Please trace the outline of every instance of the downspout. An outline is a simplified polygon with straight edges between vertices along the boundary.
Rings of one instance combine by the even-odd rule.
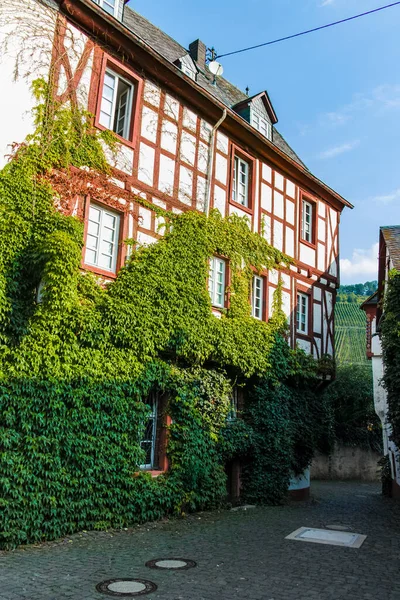
[[[209,215],[211,196],[211,185],[212,173],[214,157],[214,149],[215,135],[217,130],[226,118],[227,114],[227,110],[226,107],[223,111],[222,117],[220,119],[214,126],[211,133],[210,138],[210,150],[208,159],[207,170],[206,188],[204,212],[207,217]]]

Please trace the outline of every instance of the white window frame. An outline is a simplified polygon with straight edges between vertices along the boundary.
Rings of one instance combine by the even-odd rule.
[[[313,232],[314,209],[314,204],[308,200],[302,199],[301,226],[301,236],[302,240],[312,244],[314,231]]]
[[[130,142],[130,134],[132,117],[132,113],[134,90],[134,84],[127,79],[121,76],[111,69],[107,67],[105,71],[102,90],[99,123],[108,129],[112,131],[124,139]],[[121,105],[117,107],[117,93],[120,80],[129,86],[129,96],[127,104],[125,120],[122,134],[113,129],[116,116],[116,111],[121,109]],[[106,85],[106,75],[114,79],[114,84],[112,100],[105,98],[104,93],[104,89]],[[107,102],[111,102],[111,114],[108,113],[102,110],[103,103],[103,99]],[[102,113],[109,119],[109,123],[106,123],[104,119],[102,121]]]
[[[238,409],[238,403],[239,393],[238,386],[235,385],[232,390],[232,394],[230,398],[230,404],[229,411],[227,416],[227,420],[228,422],[232,422],[236,420],[237,419]]]
[[[90,207],[100,211],[100,222],[94,221],[93,222],[99,225],[98,235],[87,232],[86,234],[85,247],[85,264],[96,267],[102,270],[112,273],[116,273],[118,253],[119,249],[119,238],[121,215],[118,213],[95,203],[90,202],[88,222],[90,222]],[[104,224],[104,215],[110,215],[116,219],[116,225],[114,229],[114,241],[110,242],[104,239],[104,230],[106,227]],[[101,247],[103,243],[112,243],[114,247],[112,253],[107,256],[111,256],[111,268],[108,268],[100,264]],[[89,234],[92,238],[97,238],[97,248],[92,248],[88,246],[88,238]],[[88,259],[88,251],[92,251],[96,252],[96,258],[94,262]]]
[[[140,469],[145,470],[150,470],[155,468],[156,449],[157,437],[157,430],[158,408],[158,396],[157,392],[153,392],[150,397],[150,401],[148,404],[150,405],[151,409],[146,420],[146,424],[144,433],[144,437],[140,440],[140,445],[145,444],[151,444],[150,459],[150,463],[145,463],[140,465]],[[149,423],[151,423],[151,432],[149,437],[146,436],[147,431]]]
[[[210,260],[209,276],[208,285],[209,293],[212,305],[219,308],[224,308],[225,304],[226,282],[226,260],[213,256]],[[222,285],[222,292],[219,291],[219,286]]]
[[[111,7],[109,8],[113,8],[112,7],[109,0],[93,0],[93,1],[109,14],[115,17],[119,16],[118,15],[118,12],[120,0],[114,0],[115,5],[114,6],[114,12],[112,13],[104,7],[105,4]]]
[[[232,201],[245,207],[249,209],[250,169],[250,164],[239,156],[235,154],[234,157],[233,173],[232,190]],[[244,183],[239,181],[238,173],[240,176],[243,172],[245,176]],[[242,185],[244,188],[244,193],[241,189]]]
[[[251,123],[253,127],[257,130],[269,140],[272,141],[272,126],[270,122],[259,114],[260,113],[252,109],[251,112]]]
[[[252,316],[260,321],[263,320],[263,312],[264,290],[264,278],[260,276],[254,275],[252,282],[251,304],[252,312]]]
[[[309,335],[309,306],[310,298],[308,294],[297,292],[296,322],[296,332],[303,335]]]

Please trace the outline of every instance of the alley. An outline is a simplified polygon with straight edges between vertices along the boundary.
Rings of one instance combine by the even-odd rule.
[[[99,600],[109,597],[96,591],[96,584],[108,579],[139,578],[153,581],[159,589],[145,597],[150,599],[177,600],[301,600],[305,599],[400,600],[400,503],[381,497],[378,485],[355,483],[314,483],[311,501],[280,507],[251,508],[245,511],[221,511],[192,515],[187,518],[140,526],[128,531],[81,533],[57,542],[0,554],[0,600]],[[355,532],[368,536],[360,549],[300,542],[284,539],[287,535],[302,526],[322,528],[331,525],[344,525]],[[184,558],[197,562],[196,568],[178,571],[151,569],[144,565],[148,560],[161,558]]]

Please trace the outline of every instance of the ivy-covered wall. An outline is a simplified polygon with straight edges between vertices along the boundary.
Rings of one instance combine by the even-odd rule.
[[[400,272],[393,270],[389,274],[385,295],[383,316],[381,320],[382,342],[384,366],[384,377],[383,382],[387,392],[387,397],[389,410],[388,415],[388,420],[392,426],[392,438],[397,447],[400,448]]]
[[[250,285],[254,271],[288,266],[289,260],[257,234],[251,232],[246,221],[234,216],[223,219],[217,211],[207,217],[194,211],[182,215],[164,214],[167,225],[166,235],[152,247],[137,247],[131,240],[131,257],[112,284],[101,286],[92,274],[80,272],[83,237],[82,220],[68,215],[74,194],[90,191],[94,199],[112,193],[102,143],[115,144],[110,134],[93,131],[89,115],[50,104],[45,83],[38,81],[34,87],[39,103],[36,112],[37,132],[15,150],[13,158],[0,175],[0,546],[12,547],[20,543],[55,538],[80,529],[118,527],[185,511],[219,506],[226,496],[225,462],[239,456],[244,465],[243,498],[257,502],[280,502],[285,495],[291,472],[299,473],[309,464],[314,449],[327,421],[324,406],[318,399],[317,364],[301,352],[290,350],[285,339],[286,319],[280,307],[279,287],[275,299],[275,313],[267,324],[250,317]],[[149,408],[146,401],[152,389],[164,392],[168,398],[166,410],[172,419],[168,443],[169,472],[154,479],[138,469],[144,457],[140,441]],[[231,273],[230,306],[220,320],[213,316],[206,284],[209,257],[217,253],[229,259]],[[243,385],[247,399],[243,413],[233,424],[226,421],[233,384]],[[41,287],[41,303],[36,302],[39,283]]]

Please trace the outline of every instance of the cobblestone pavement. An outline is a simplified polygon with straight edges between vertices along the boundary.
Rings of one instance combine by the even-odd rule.
[[[400,600],[400,502],[380,497],[379,485],[356,483],[312,483],[313,497],[309,502],[295,503],[282,507],[269,507],[235,511],[221,511],[196,515],[183,519],[160,522],[120,532],[78,534],[57,542],[19,549],[13,552],[0,554],[0,600],[104,600],[108,597],[96,591],[95,585],[107,579],[136,577],[153,581],[158,585],[158,590],[145,597],[151,600],[328,600],[332,599],[371,600]],[[347,548],[286,540],[285,536],[302,526],[323,527],[333,524],[348,525],[354,531],[368,536],[361,549]],[[198,562],[197,568],[181,571],[165,571],[150,569],[145,566],[146,560],[179,556]]]

